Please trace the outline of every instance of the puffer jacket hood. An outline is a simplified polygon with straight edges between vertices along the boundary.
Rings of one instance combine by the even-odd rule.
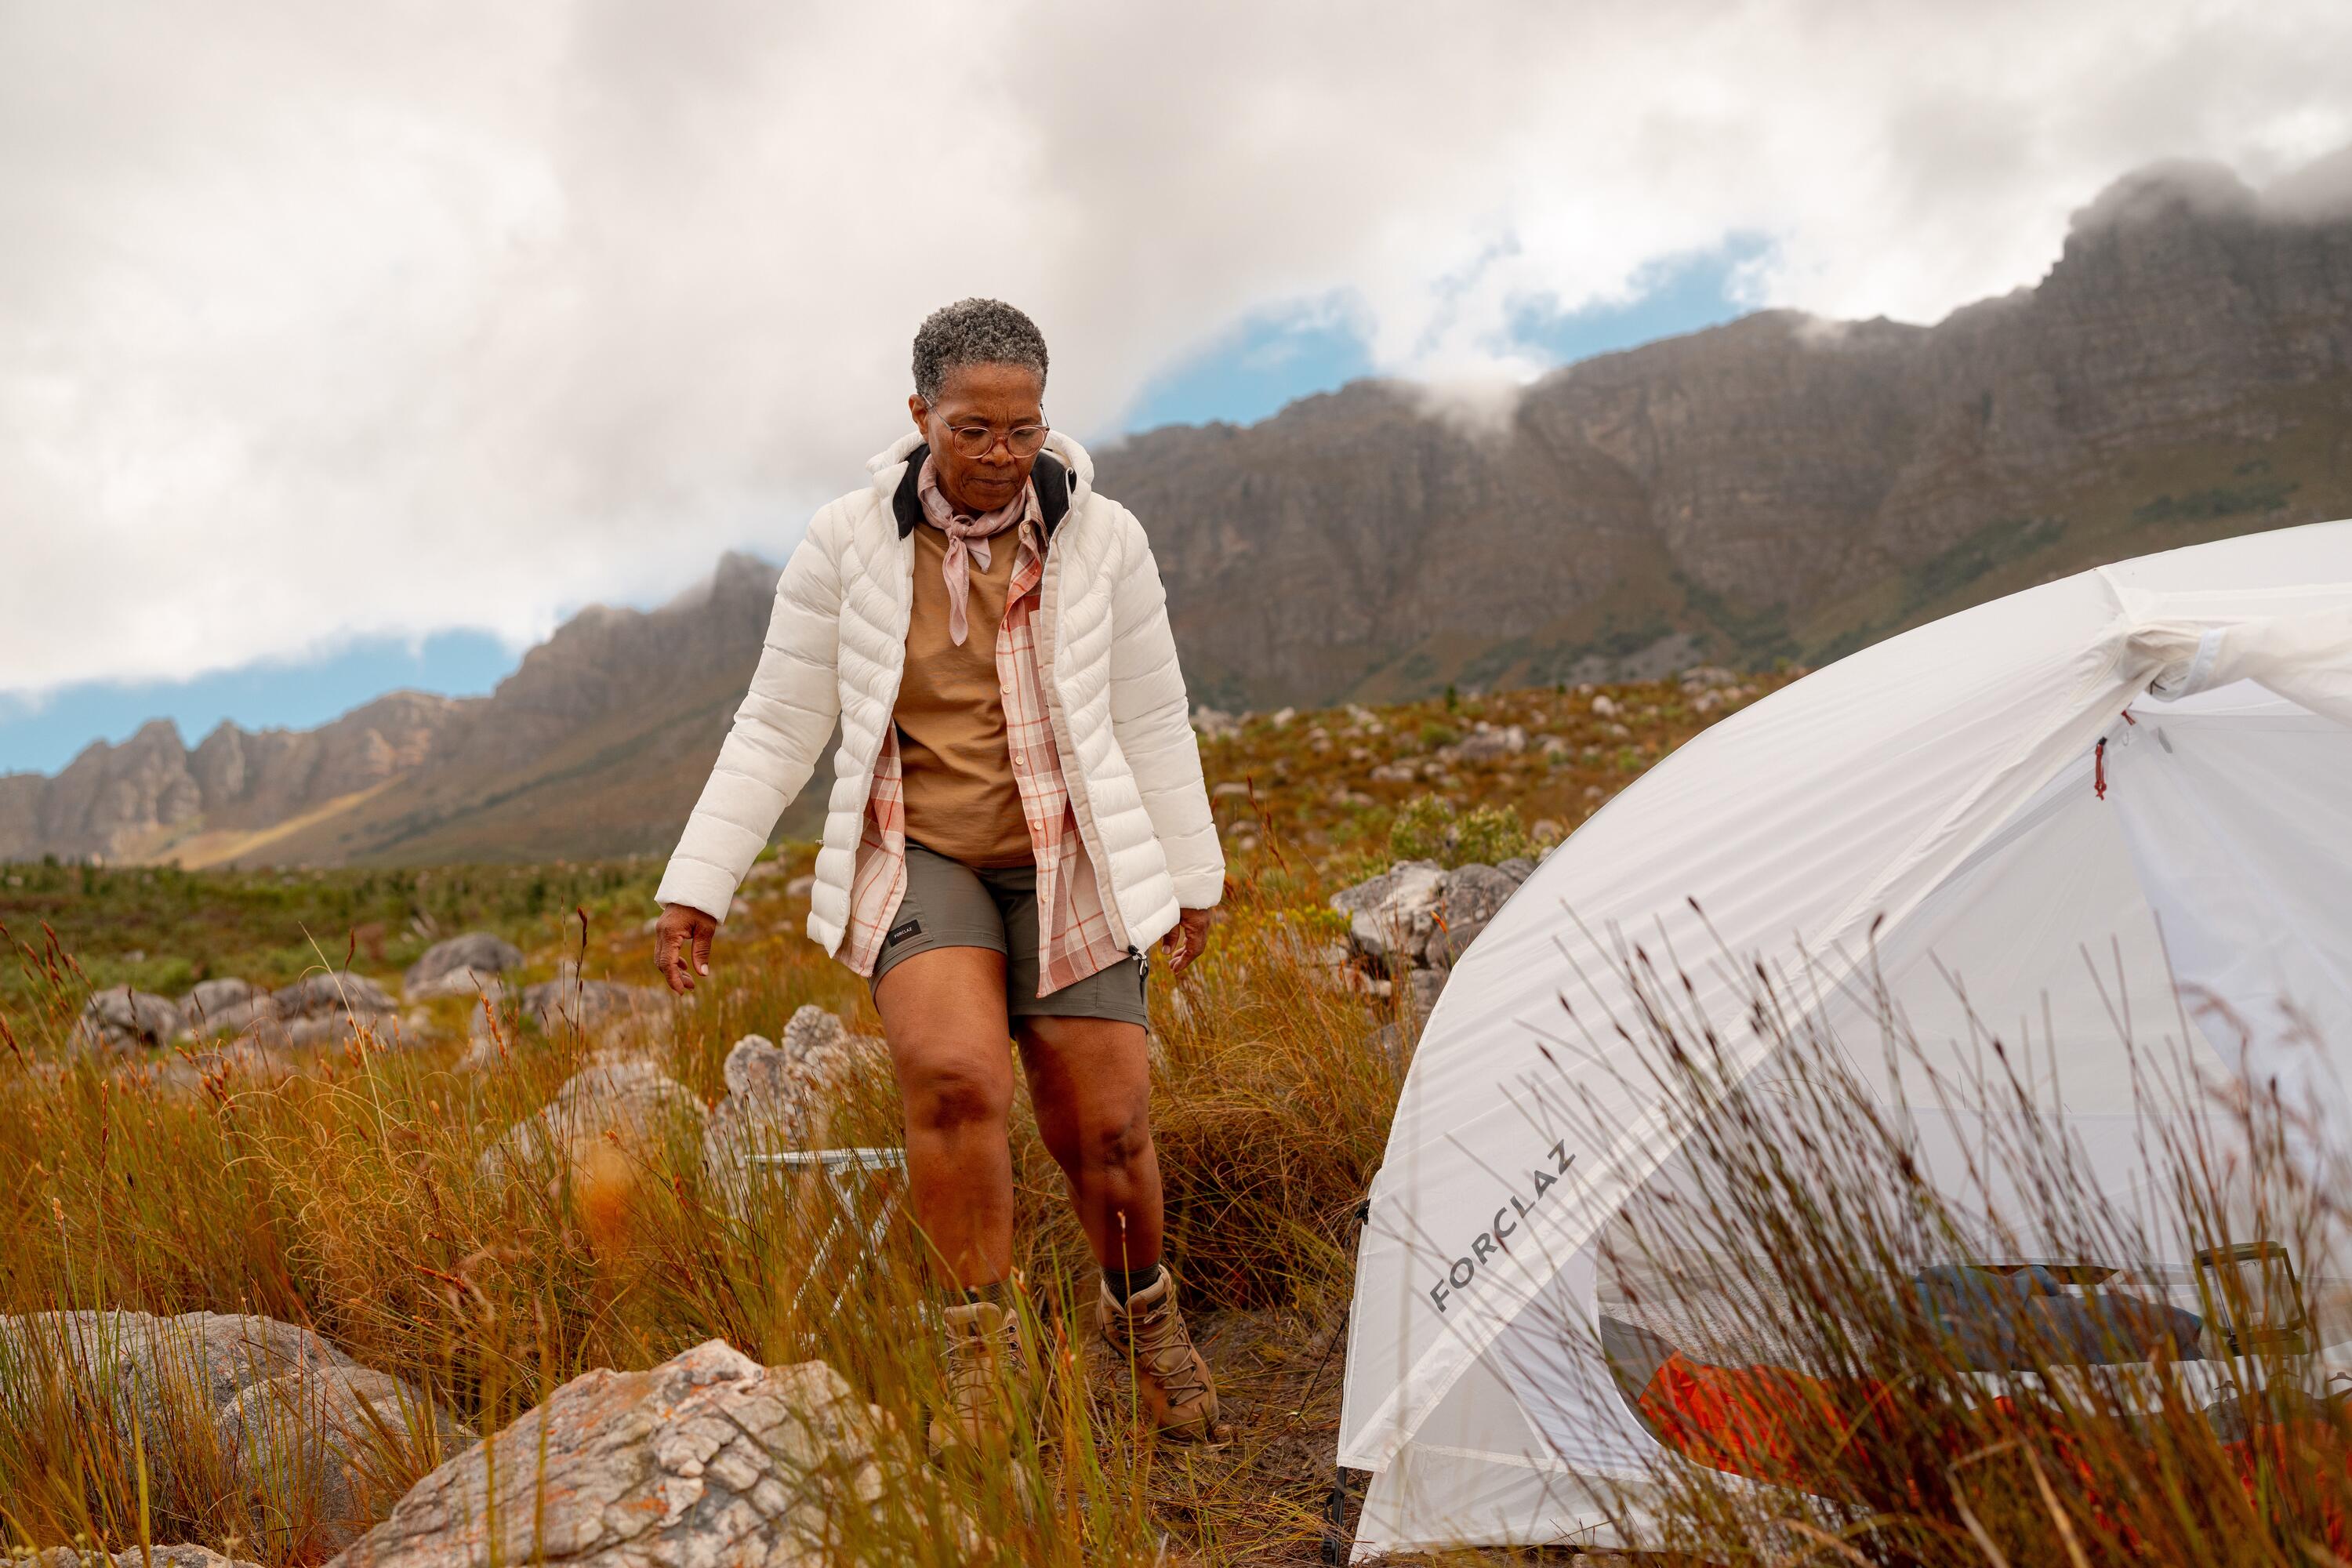
[[[807,930],[813,939],[836,952],[846,929],[851,882],[875,766],[896,704],[912,598],[913,543],[899,499],[911,485],[920,438],[911,431],[869,460],[869,485],[821,508],[782,575],[761,665],[656,896],[720,918],[782,811],[808,781],[837,718],[842,729]],[[1173,927],[1181,909],[1212,907],[1222,894],[1223,866],[1159,575],[1144,531],[1129,511],[1095,491],[1093,462],[1079,443],[1053,431],[1036,468],[1041,497],[1055,522],[1041,593],[1039,635],[1049,654],[1048,703],[1074,809],[1121,944],[1139,949]]]

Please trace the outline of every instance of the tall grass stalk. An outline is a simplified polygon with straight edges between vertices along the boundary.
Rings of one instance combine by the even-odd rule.
[[[1685,1561],[1738,1565],[1825,1561],[1979,1568],[2009,1564],[2334,1564],[2352,1556],[2352,1431],[2321,1343],[2352,1337],[2340,1314],[2345,1174],[2305,1105],[2226,1072],[2186,1022],[2165,1041],[2137,1039],[2119,1016],[2110,1066],[2126,1076],[2135,1132],[2127,1159],[2055,1110],[2048,1089],[2060,1041],[1998,1032],[1971,1016],[1967,1040],[1923,1042],[1874,972],[1836,988],[1750,966],[1742,1029],[1720,1033],[1692,1014],[1688,976],[1625,950],[1626,1008],[1594,1052],[1622,1083],[1666,1107],[1675,1152],[1600,1238],[1600,1322],[1559,1321],[1552,1330],[1612,1370],[1596,1396],[1625,1403],[1656,1440],[1649,1459],[1612,1491],[1629,1544]],[[2190,1261],[2254,1244],[2294,1262],[2267,1312],[2299,1331],[2229,1333],[2256,1305],[2227,1282],[2243,1275]],[[1823,1021],[1839,1001],[1878,1038],[1840,1037]],[[1989,1274],[2033,1263],[2060,1275]]]

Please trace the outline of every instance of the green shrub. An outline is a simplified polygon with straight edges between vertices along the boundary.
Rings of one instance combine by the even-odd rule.
[[[1493,865],[1516,857],[1531,856],[1535,848],[1516,807],[1508,805],[1479,805],[1462,816],[1454,827],[1454,853],[1447,862],[1448,866],[1470,863]]]
[[[1452,803],[1438,795],[1423,795],[1407,803],[1401,810],[1390,832],[1389,847],[1393,859],[1446,859],[1452,850],[1456,814]]]
[[[1431,749],[1454,744],[1461,739],[1460,731],[1436,719],[1423,723],[1419,733],[1422,743]]]
[[[1392,859],[1434,859],[1450,868],[1470,863],[1494,864],[1514,857],[1533,855],[1535,848],[1515,806],[1482,805],[1463,815],[1444,797],[1425,794],[1406,804],[1399,813],[1390,831],[1389,848]]]

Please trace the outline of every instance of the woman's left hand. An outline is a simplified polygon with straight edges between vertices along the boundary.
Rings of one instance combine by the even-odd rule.
[[[1173,976],[1181,975],[1188,966],[1206,950],[1212,911],[1206,909],[1180,910],[1179,923],[1166,933],[1161,942],[1170,974]]]

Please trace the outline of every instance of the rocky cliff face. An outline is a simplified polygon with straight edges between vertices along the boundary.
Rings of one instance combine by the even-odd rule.
[[[702,720],[698,762],[707,772],[726,722],[703,712],[709,686],[742,689],[759,653],[777,572],[751,555],[728,555],[707,588],[652,613],[593,607],[564,625],[488,698],[460,700],[395,691],[316,730],[249,731],[223,723],[191,751],[170,721],[153,721],[120,745],[95,742],[53,779],[21,773],[0,778],[0,859],[65,858],[299,860],[346,858],[425,826],[484,812],[515,793],[551,754],[618,720],[620,749],[664,727],[680,700]],[[676,832],[686,806],[661,798],[639,802],[651,833]],[[656,758],[679,754],[656,736],[647,742]],[[476,851],[496,858],[499,844],[488,841]]]
[[[163,850],[180,831],[194,826],[259,828],[285,821],[388,781],[431,760],[436,743],[468,704],[443,697],[405,691],[390,694],[316,730],[247,731],[224,722],[190,751],[170,721],[152,721],[120,745],[94,742],[53,779],[20,774],[0,779],[0,858],[26,858],[47,853],[73,858],[131,858]]]
[[[2200,538],[2352,511],[2352,216],[2320,201],[2258,195],[2225,172],[2193,166],[2153,169],[2123,181],[2078,216],[2063,254],[2039,287],[1964,310],[1935,327],[1825,322],[1778,312],[1581,363],[1538,381],[1507,418],[1482,426],[1401,386],[1364,384],[1297,405],[1259,426],[1154,431],[1102,456],[1099,480],[1151,528],[1195,684],[1239,704],[1419,694],[1444,684],[1597,674],[1654,648],[1726,658],[1819,658],[2038,577]]]
[[[1818,661],[1925,619],[2093,563],[2255,529],[2352,513],[2352,157],[2259,195],[2221,170],[2161,167],[2123,180],[2079,215],[2062,257],[2038,287],[1965,309],[1933,328],[1768,314],[1572,366],[1536,384],[1499,417],[1447,409],[1411,386],[1366,383],[1302,401],[1258,426],[1161,429],[1099,455],[1099,485],[1142,517],[1157,549],[1189,678],[1204,700],[1240,706],[1424,695],[1441,687],[1656,674],[1692,662]],[[0,777],[0,858],[57,855],[299,861],[549,858],[666,851],[698,793],[761,648],[776,572],[751,556],[728,556],[705,592],[654,612],[592,608],[564,626],[488,698],[459,701],[398,692],[311,732],[215,731],[191,752],[165,722],[87,752],[56,778]],[[789,829],[814,833],[823,801],[810,797]]]

